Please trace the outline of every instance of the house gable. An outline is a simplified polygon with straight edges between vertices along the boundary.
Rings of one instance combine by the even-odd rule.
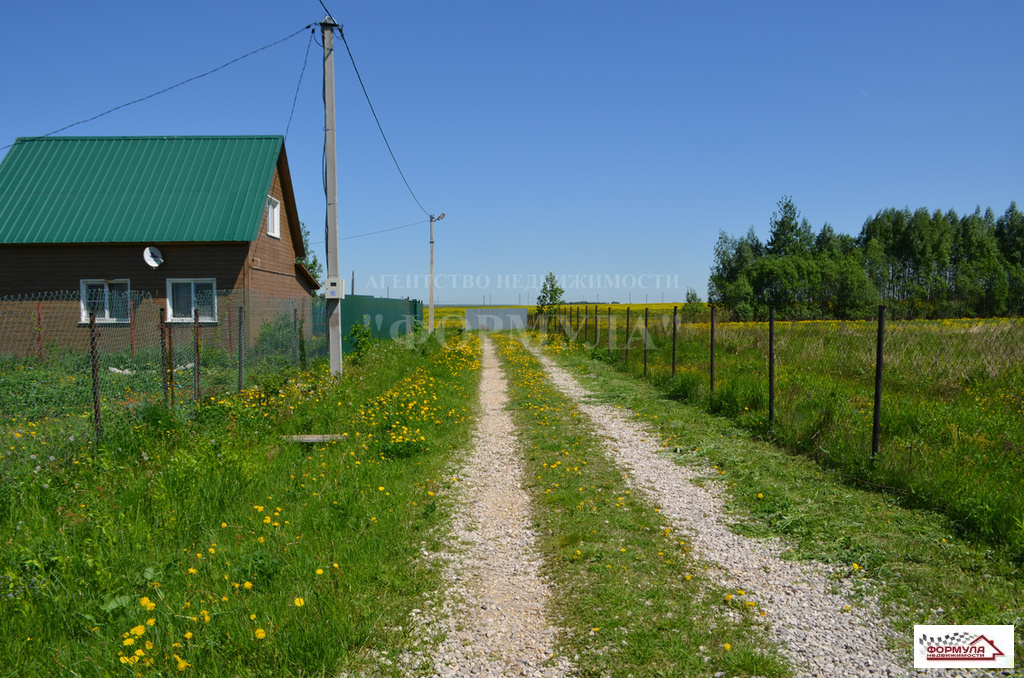
[[[246,288],[278,296],[291,296],[304,293],[308,294],[319,287],[295,260],[305,254],[301,236],[301,228],[297,213],[283,148],[267,195],[280,205],[280,222],[277,236],[272,235],[268,226],[269,210],[265,209],[258,231],[250,242]]]

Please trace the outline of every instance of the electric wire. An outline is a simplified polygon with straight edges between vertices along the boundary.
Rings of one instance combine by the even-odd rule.
[[[32,138],[41,139],[54,135],[78,125],[93,121],[121,109],[147,100],[186,84],[217,72],[235,63],[288,40],[314,25],[309,24],[287,36],[227,62],[215,68],[177,83],[148,95],[117,106],[92,117],[75,122],[43,135]],[[0,148],[2,150],[11,147],[13,143]]]
[[[339,238],[339,241],[349,240],[399,230],[427,223],[430,221],[428,220],[422,220],[420,221],[404,225],[356,235]]]
[[[325,11],[332,22],[333,23],[337,24],[337,22],[334,18],[330,11],[327,8],[323,1],[324,0],[319,0],[322,7]]]
[[[404,183],[410,194],[423,213],[429,217],[430,213],[425,210],[413,191],[401,168],[389,143],[368,94],[356,64],[350,48],[345,38],[343,30],[339,26],[339,34],[346,48],[361,87],[380,132],[395,165]]]
[[[291,124],[293,118],[299,92],[308,61],[311,46],[315,32],[315,28],[313,28],[310,33],[310,37],[307,46],[303,64],[299,77],[295,92],[291,109],[284,137],[286,142]]]

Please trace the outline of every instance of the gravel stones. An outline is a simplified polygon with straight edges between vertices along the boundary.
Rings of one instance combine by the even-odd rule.
[[[552,658],[556,628],[546,619],[545,608],[551,592],[539,573],[539,560],[534,550],[535,534],[531,528],[529,495],[520,486],[521,469],[513,422],[505,409],[507,402],[507,384],[490,340],[483,339],[481,394],[481,415],[474,436],[474,449],[459,473],[460,495],[457,499],[450,552],[436,555],[445,559],[450,587],[442,602],[414,615],[423,635],[443,638],[430,658],[420,653],[406,653],[401,660],[407,667],[429,666],[427,674],[420,670],[413,675],[460,676],[517,676],[548,677],[576,675],[567,658]]]
[[[917,671],[897,659],[886,647],[894,633],[869,600],[857,606],[845,595],[848,585],[833,578],[833,570],[822,563],[784,560],[779,556],[786,547],[778,540],[757,540],[734,534],[727,526],[734,518],[724,513],[721,489],[715,484],[695,485],[694,480],[711,476],[711,469],[680,465],[660,453],[657,434],[628,418],[627,414],[608,405],[586,402],[588,393],[565,371],[534,347],[527,345],[545,368],[553,384],[571,398],[593,423],[595,434],[606,439],[608,455],[627,472],[626,480],[649,496],[676,530],[689,534],[694,556],[720,566],[710,572],[724,586],[745,591],[745,599],[756,601],[759,609],[764,610],[772,634],[800,676],[844,677],[890,677],[911,675],[978,676],[978,671]]]

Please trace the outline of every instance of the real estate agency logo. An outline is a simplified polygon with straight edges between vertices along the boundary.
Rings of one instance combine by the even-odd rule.
[[[930,661],[945,660],[958,660],[993,661],[998,657],[1005,656],[1003,652],[996,646],[994,642],[983,635],[978,635],[972,639],[975,634],[968,632],[959,632],[936,638],[922,634],[918,640],[918,644],[926,647],[926,659]]]
[[[925,626],[917,625],[915,629],[915,668],[947,667],[952,668],[983,667],[1013,668],[1013,626],[1000,625],[968,626],[951,626],[943,625]]]

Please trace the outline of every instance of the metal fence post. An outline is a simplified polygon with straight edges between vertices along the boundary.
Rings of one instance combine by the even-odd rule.
[[[238,310],[238,389],[240,392],[243,388],[244,374],[245,324],[245,306],[240,306]]]
[[[296,366],[300,364],[299,346],[298,318],[297,313],[297,308],[293,308],[293,345],[295,362]]]
[[[672,377],[676,377],[677,351],[677,333],[678,325],[677,318],[678,306],[673,306],[673,320],[672,343],[672,350],[671,373]]]
[[[174,353],[173,334],[174,324],[170,322],[167,326],[167,339],[168,381],[169,405],[173,410],[175,403],[175,392],[176,388],[175,381],[175,374]]]
[[[710,339],[710,393],[711,399],[713,399],[715,386],[715,331],[716,309],[713,305],[711,308]]]
[[[627,334],[625,344],[625,363],[628,371],[629,343],[631,336],[630,313],[630,308],[631,307],[627,306],[626,321],[626,332]]]
[[[165,406],[167,405],[168,385],[167,338],[166,315],[166,308],[159,308],[159,326],[161,354],[161,380]]]
[[[613,331],[612,326],[612,309],[610,305],[608,308],[608,351],[611,352],[613,347],[612,334]]]
[[[134,301],[129,298],[129,334],[130,356],[133,360],[135,357],[135,316]]]
[[[885,328],[885,320],[886,308],[883,304],[878,309],[878,319],[876,353],[875,387],[872,438],[871,463],[874,465],[880,446],[880,426],[882,391],[883,361],[883,352]]]
[[[42,322],[42,302],[38,300],[36,305],[37,317],[36,329],[37,333],[37,343],[38,359],[41,364],[44,360],[44,348]]]
[[[585,348],[586,343],[589,338],[589,306],[585,306],[584,309],[583,337],[583,344]]]
[[[98,335],[95,314],[90,313],[89,319],[90,335],[91,368],[92,376],[92,387],[94,418],[94,430],[97,443],[100,443],[102,439],[102,427],[99,382],[99,368]]]
[[[769,398],[768,402],[769,406],[769,413],[768,415],[769,427],[773,426],[774,422],[775,390],[775,309],[773,307],[769,309],[769,349],[768,364]]]
[[[226,302],[227,306],[227,314],[228,328],[227,341],[229,353],[229,360],[233,360],[234,356],[234,345],[232,341],[233,328],[231,302],[231,297],[227,296]]]
[[[648,341],[649,337],[648,330],[649,308],[645,306],[644,321],[644,377],[647,377],[648,371]]]
[[[599,318],[598,307],[595,303],[594,323],[595,323],[594,329],[595,335],[595,339],[594,348],[596,349],[598,345]]]
[[[200,349],[201,345],[200,336],[201,332],[200,327],[199,313],[198,309],[194,309],[194,345],[195,351],[193,384],[194,392],[194,402],[198,405],[200,401]]]

